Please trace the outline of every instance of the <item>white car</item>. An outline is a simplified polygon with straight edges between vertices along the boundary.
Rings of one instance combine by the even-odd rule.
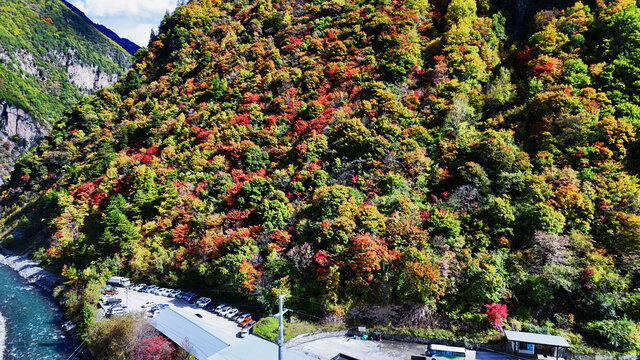
[[[160,291],[159,291],[158,295],[164,296],[168,296],[168,295],[171,291],[171,289],[165,288]]]
[[[111,316],[112,315],[121,315],[125,313],[126,312],[124,307],[120,306],[115,306],[111,308],[109,312]]]
[[[202,297],[196,302],[196,306],[202,308],[204,307],[211,302],[211,299],[207,297]]]
[[[146,302],[145,304],[141,306],[143,309],[150,308],[156,305],[156,303],[152,302]]]
[[[138,284],[137,286],[133,287],[134,292],[135,291],[139,291],[143,289],[145,286],[146,288],[146,284]]]
[[[177,294],[178,294],[182,291],[179,289],[175,289],[177,290],[172,290],[169,295],[170,297],[175,298]]]
[[[232,308],[231,306],[227,306],[223,304],[221,304],[215,309],[215,313],[221,316],[223,316],[224,313]]]
[[[152,285],[145,289],[146,294],[147,293],[151,293],[157,289],[158,287],[156,285]]]
[[[155,289],[152,293],[156,295],[160,295],[161,292],[165,290],[165,288],[159,288]]]
[[[239,310],[235,308],[232,308],[232,309],[226,312],[224,316],[229,319],[230,318],[231,318],[239,312]]]
[[[251,314],[249,313],[245,313],[237,317],[237,319],[235,320],[238,324],[244,321],[246,318],[251,316]]]

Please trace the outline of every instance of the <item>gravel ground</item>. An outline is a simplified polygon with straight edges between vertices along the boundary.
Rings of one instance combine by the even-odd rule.
[[[374,360],[410,360],[412,355],[417,355],[424,354],[424,345],[387,341],[366,341],[345,337],[335,337],[316,340],[293,347],[291,349],[305,354],[310,358],[316,360],[328,360],[340,353],[361,359]]]

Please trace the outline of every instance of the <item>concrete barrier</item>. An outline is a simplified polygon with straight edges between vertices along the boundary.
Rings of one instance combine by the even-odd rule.
[[[348,330],[342,330],[344,331],[323,332],[319,331],[311,333],[302,334],[295,337],[286,342],[286,347],[292,347],[300,345],[305,343],[327,338],[338,337],[344,337],[351,336],[352,332]]]

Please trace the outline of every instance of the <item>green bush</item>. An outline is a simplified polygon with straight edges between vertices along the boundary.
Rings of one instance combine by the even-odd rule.
[[[625,318],[620,320],[609,320],[591,321],[584,326],[584,330],[591,339],[599,345],[607,349],[623,351],[630,351],[640,349],[640,330],[637,324],[632,321]]]
[[[276,342],[278,335],[278,319],[274,317],[266,317],[259,320],[255,325],[253,329],[254,334],[261,337],[271,341]]]

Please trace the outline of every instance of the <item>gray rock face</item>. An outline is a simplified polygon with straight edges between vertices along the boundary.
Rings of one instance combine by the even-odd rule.
[[[22,109],[9,105],[4,99],[0,99],[0,158],[3,162],[0,166],[0,184],[3,184],[2,177],[8,176],[13,168],[15,160],[21,154],[27,151],[33,146],[37,144],[42,138],[48,134],[49,128],[42,123],[36,120]]]
[[[51,70],[41,66],[38,61],[48,62],[55,68],[65,70],[70,83],[78,89],[82,94],[87,95],[101,88],[111,85],[117,81],[119,74],[102,71],[97,65],[84,63],[78,60],[75,49],[59,50],[51,50],[36,61],[36,56],[28,51],[19,49],[10,52],[0,45],[0,62],[5,66],[13,68],[24,77],[33,77],[45,83],[49,81]],[[8,176],[13,169],[15,161],[19,155],[27,151],[49,133],[49,126],[42,122],[46,119],[38,119],[23,109],[11,105],[4,99],[0,98],[0,185],[3,177]],[[124,55],[113,52],[112,57]]]
[[[117,74],[107,74],[98,70],[98,66],[92,66],[76,63],[69,63],[67,70],[71,83],[78,87],[82,92],[93,91],[112,84],[117,80],[118,76]]]
[[[20,139],[22,139],[26,148],[29,148],[48,133],[48,129],[23,110],[7,104],[3,99],[0,99],[0,132],[8,138],[13,139],[15,143]]]

